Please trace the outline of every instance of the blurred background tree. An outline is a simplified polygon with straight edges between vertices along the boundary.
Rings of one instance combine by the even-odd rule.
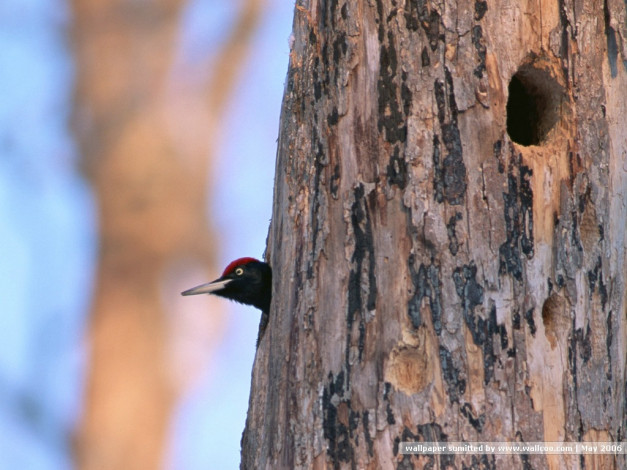
[[[178,298],[180,290],[216,277],[225,263],[238,256],[263,254],[270,212],[275,145],[293,5],[271,0],[145,2],[76,0],[68,4],[55,0],[9,1],[0,6],[0,84],[5,92],[0,102],[0,265],[2,309],[0,334],[0,468],[235,468],[239,462],[239,443],[245,419],[258,313],[235,307],[227,317],[226,301]]]

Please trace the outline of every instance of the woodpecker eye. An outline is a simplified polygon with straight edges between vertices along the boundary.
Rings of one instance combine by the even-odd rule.
[[[234,271],[237,276],[241,276],[244,272],[244,269],[240,267],[239,267],[234,270],[236,271]]]

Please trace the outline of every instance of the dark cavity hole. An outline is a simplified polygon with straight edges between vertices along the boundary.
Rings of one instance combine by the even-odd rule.
[[[507,130],[511,139],[518,144],[525,146],[542,144],[551,130],[560,118],[565,97],[563,89],[555,80],[548,71],[536,68],[531,64],[522,66],[512,78],[508,86],[509,95],[506,109],[507,113]]]

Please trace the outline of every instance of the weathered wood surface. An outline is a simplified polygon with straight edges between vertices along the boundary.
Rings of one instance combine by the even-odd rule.
[[[397,454],[400,441],[532,441],[625,440],[625,389],[625,272],[627,169],[627,31],[625,5],[619,1],[434,1],[298,1],[279,141],[274,207],[268,250],[275,277],[270,325],[256,356],[248,420],[242,443],[242,468],[421,468],[430,461]],[[625,458],[595,456],[481,456],[435,457],[439,469],[449,464],[495,468],[607,468],[625,468]],[[535,102],[531,115],[517,120],[519,109],[510,108],[511,132],[538,145],[519,145],[508,134],[508,97],[519,92],[508,89],[513,76],[523,88],[522,102]]]

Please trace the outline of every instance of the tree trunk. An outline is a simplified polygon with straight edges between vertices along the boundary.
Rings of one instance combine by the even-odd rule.
[[[255,361],[248,418],[242,442],[242,468],[421,468],[427,465],[495,468],[626,468],[625,455],[470,455],[421,457],[399,454],[402,441],[625,441],[626,355],[625,300],[626,193],[627,32],[625,4],[617,0],[585,4],[564,0],[554,2],[377,0],[304,2],[296,8],[291,58],[281,120],[273,216],[268,247],[274,278],[271,319]]]

